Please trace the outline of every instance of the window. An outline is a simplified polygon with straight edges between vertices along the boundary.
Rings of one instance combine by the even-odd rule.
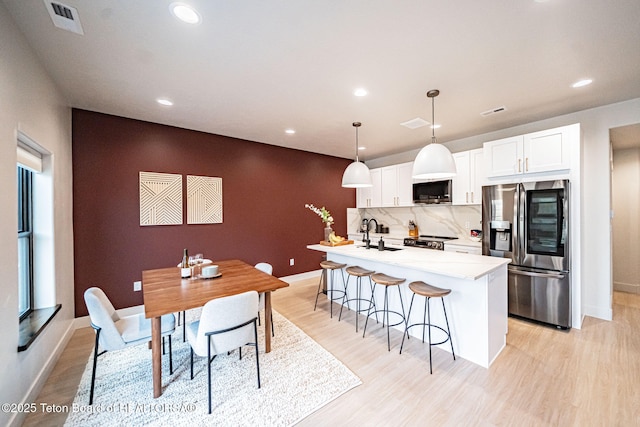
[[[33,172],[19,165],[17,169],[18,221],[18,270],[19,280],[18,282],[19,308],[20,321],[30,314],[33,309],[33,238]]]

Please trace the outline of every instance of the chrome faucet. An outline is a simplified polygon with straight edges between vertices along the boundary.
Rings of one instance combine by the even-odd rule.
[[[363,242],[365,243],[366,249],[370,249],[370,240],[369,236],[370,226],[372,221],[376,223],[376,229],[378,226],[377,219],[376,221],[373,217],[369,219],[365,218],[362,220],[363,236]]]

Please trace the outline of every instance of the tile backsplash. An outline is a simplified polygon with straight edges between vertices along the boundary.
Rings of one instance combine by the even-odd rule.
[[[348,233],[353,234],[358,233],[363,218],[374,218],[380,224],[389,227],[389,235],[395,237],[405,237],[409,235],[408,226],[411,219],[417,224],[420,235],[431,235],[463,238],[468,238],[470,229],[481,229],[481,205],[457,206],[435,206],[425,206],[359,209],[355,208],[347,209]]]

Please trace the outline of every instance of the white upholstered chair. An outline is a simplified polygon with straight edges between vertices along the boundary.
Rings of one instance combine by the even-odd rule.
[[[108,351],[113,351],[122,349],[132,346],[149,342],[151,338],[151,320],[145,318],[143,313],[121,317],[117,313],[107,296],[100,288],[94,287],[85,290],[84,297],[91,321],[91,325],[94,329],[96,334],[89,405],[93,403],[94,388],[98,357]],[[171,334],[175,329],[175,318],[172,313],[161,317],[161,335],[169,337],[170,374],[173,372],[171,349]],[[102,351],[98,352],[100,347]]]
[[[271,264],[263,262],[260,262],[253,267],[260,270],[270,275],[272,275],[273,268]],[[259,303],[258,312],[262,311],[265,309],[265,294],[260,292],[259,297]],[[271,314],[271,322],[272,336],[274,336],[274,330],[273,317]],[[258,321],[260,325],[260,314],[258,313]]]
[[[191,379],[193,379],[193,359],[194,353],[199,356],[207,358],[208,406],[208,413],[211,414],[211,363],[217,355],[224,354],[239,348],[239,357],[242,358],[242,346],[249,345],[255,346],[255,350],[258,386],[260,388],[259,354],[257,333],[257,320],[258,294],[255,290],[243,293],[215,299],[210,301],[204,306],[199,320],[187,325],[187,339],[191,347]]]

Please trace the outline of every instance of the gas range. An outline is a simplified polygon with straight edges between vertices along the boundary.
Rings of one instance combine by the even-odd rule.
[[[423,248],[439,250],[444,250],[444,243],[445,241],[457,239],[457,237],[436,236],[428,235],[421,235],[417,238],[413,237],[405,238],[404,241],[404,246],[416,247]]]

